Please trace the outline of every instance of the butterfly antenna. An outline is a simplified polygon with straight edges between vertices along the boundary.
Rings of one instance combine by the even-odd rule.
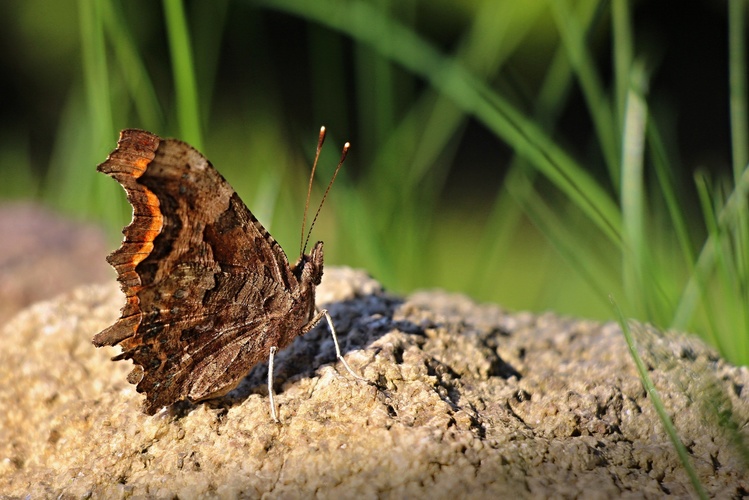
[[[340,160],[328,185],[321,200],[314,217],[310,225],[306,238],[302,247],[302,255],[306,249],[312,230],[330,190],[344,162],[348,153],[350,147],[350,143],[346,142],[343,147]]]
[[[303,255],[306,248],[305,231],[306,222],[311,194],[312,185],[314,176],[321,151],[321,149],[325,139],[326,129],[323,125],[320,130],[316,153],[311,173],[309,179],[308,187],[301,230],[300,243],[300,255]],[[308,234],[307,239],[310,238]]]

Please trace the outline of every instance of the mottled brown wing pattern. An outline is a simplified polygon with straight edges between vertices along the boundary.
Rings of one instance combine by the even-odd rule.
[[[318,243],[296,266],[290,266],[283,250],[246,207],[228,183],[198,151],[180,140],[164,139],[144,131],[130,129],[122,131],[118,147],[97,169],[113,177],[122,185],[133,208],[133,221],[124,230],[124,243],[107,258],[115,269],[127,302],[118,321],[94,337],[94,345],[120,345],[124,351],[113,359],[132,359],[136,366],[128,379],[146,394],[145,412],[152,414],[162,407],[183,399],[197,401],[221,395],[236,386],[256,363],[266,358],[271,346],[283,347],[303,331],[314,313],[314,288],[322,276],[322,243]]]

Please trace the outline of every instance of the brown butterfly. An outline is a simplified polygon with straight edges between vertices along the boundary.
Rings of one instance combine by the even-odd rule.
[[[274,352],[289,345],[294,338],[311,330],[323,317],[327,319],[336,347],[336,354],[352,375],[358,379],[341,355],[330,315],[315,308],[315,287],[320,284],[323,271],[323,242],[316,242],[309,254],[304,254],[305,241],[296,264],[291,265],[281,247],[244,204],[232,188],[204,156],[183,141],[162,138],[143,130],[123,129],[117,147],[97,169],[115,178],[124,188],[133,210],[133,221],[123,229],[123,245],[106,258],[115,269],[127,301],[118,320],[93,338],[94,346],[120,345],[124,350],[112,360],[132,359],[135,365],[127,380],[147,395],[143,410],[149,414],[183,399],[195,402],[218,397],[235,388],[255,364],[269,358],[268,382],[272,417],[277,420],[272,390],[272,365]],[[312,176],[326,134],[321,128]],[[332,181],[343,163],[349,148],[347,142]]]

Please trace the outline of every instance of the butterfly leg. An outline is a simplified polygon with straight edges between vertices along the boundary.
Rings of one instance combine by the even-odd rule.
[[[272,346],[269,353],[268,372],[268,387],[271,415],[274,422],[278,423],[279,421],[277,416],[276,411],[274,400],[273,384],[274,358],[275,353],[277,350],[277,346]]]
[[[358,380],[368,383],[368,380],[354,373],[352,369],[345,360],[340,350],[340,349],[337,337],[333,324],[332,319],[326,309],[321,309],[309,324],[315,325],[324,317],[326,320],[333,339],[336,352],[337,359],[341,361],[343,365],[352,377]]]

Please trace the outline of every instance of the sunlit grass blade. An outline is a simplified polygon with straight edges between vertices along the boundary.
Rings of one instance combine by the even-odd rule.
[[[593,58],[588,50],[583,36],[585,32],[570,8],[566,0],[553,0],[548,2],[555,16],[561,37],[572,66],[577,76],[585,98],[598,140],[597,144],[601,149],[603,157],[608,169],[611,182],[616,188],[620,180],[619,166],[620,154],[620,145],[617,139],[619,128],[614,118],[611,106],[604,89]]]
[[[177,117],[178,125],[181,137],[199,150],[203,149],[200,115],[200,110],[193,58],[192,45],[182,0],[163,0],[165,18],[169,42],[174,81]]]
[[[631,83],[625,104],[625,115],[622,141],[621,180],[621,191],[620,195],[622,210],[625,241],[622,247],[623,251],[622,281],[629,304],[636,305],[639,314],[645,313],[647,300],[643,295],[645,288],[645,280],[646,240],[644,222],[645,201],[643,164],[644,160],[644,140],[647,121],[647,105],[642,94],[643,85],[641,71],[631,75]]]
[[[720,243],[713,234],[709,234],[698,256],[694,270],[682,294],[672,322],[672,327],[678,329],[684,329],[692,317],[698,302],[703,293],[702,284],[707,282],[714,269],[717,258],[715,246]],[[746,209],[746,197],[749,192],[749,168],[746,168],[723,206],[717,214],[717,224],[722,228],[733,226],[739,218],[745,216],[740,212]]]
[[[629,0],[611,0],[611,19],[613,46],[615,105],[616,122],[622,126],[626,116],[625,111],[627,96],[630,90],[630,82],[631,68],[634,57],[634,48],[630,10],[631,6]]]
[[[749,166],[749,115],[747,111],[747,94],[746,27],[746,4],[740,0],[730,0],[728,7],[729,35],[729,75],[731,126],[732,161],[735,182],[738,184]],[[749,304],[749,203],[743,198],[743,208],[738,209],[735,237],[736,270],[738,285],[738,292],[744,305]],[[740,343],[739,352],[743,353],[743,362],[749,363],[749,307],[739,307],[739,329],[744,333],[737,338]]]
[[[728,0],[729,70],[730,109],[731,129],[732,161],[734,178],[737,181],[749,161],[749,123],[747,114],[746,49],[746,6],[744,0]]]
[[[651,248],[653,239],[647,235],[655,228],[647,221],[645,214],[648,209],[644,166],[645,160],[646,132],[648,124],[648,107],[644,94],[648,84],[644,69],[641,64],[635,64],[631,67],[630,87],[625,104],[622,143],[621,173],[622,177],[620,197],[623,217],[625,238],[622,248],[622,281],[628,301],[639,316],[660,324],[666,323],[670,317],[668,292],[663,291],[668,287],[665,282],[674,279],[660,273]]]
[[[78,3],[80,16],[82,57],[85,82],[85,94],[90,115],[92,132],[95,143],[101,145],[105,137],[109,137],[114,129],[111,108],[111,98],[107,57],[102,14],[103,4],[95,0],[79,0]]]
[[[119,69],[116,73],[122,78],[127,88],[127,92],[136,109],[140,126],[151,130],[158,131],[164,127],[164,116],[151,79],[144,65],[138,49],[127,24],[123,22],[124,15],[119,4],[106,1],[100,4],[104,26],[116,57],[115,67]],[[119,122],[126,121],[124,116]],[[126,112],[127,108],[121,111]]]
[[[111,95],[102,14],[102,2],[91,0],[78,0],[83,81],[83,94],[71,90],[67,107],[60,124],[60,132],[57,136],[51,163],[45,182],[45,196],[60,208],[77,213],[89,212],[92,206],[99,207],[99,213],[104,219],[115,220],[118,215],[106,202],[118,188],[94,176],[94,166],[102,160],[115,134],[110,101]],[[66,119],[74,117],[75,138],[62,126]]]
[[[700,498],[708,498],[703,486],[699,479],[690,459],[689,455],[676,430],[671,419],[668,414],[656,388],[649,375],[648,370],[638,352],[637,345],[628,323],[617,303],[612,296],[611,301],[616,316],[621,327],[629,350],[641,381],[648,394],[670,440],[675,449],[695,491]]]
[[[712,246],[711,255],[715,255],[716,267],[721,268],[721,263],[724,259],[721,240],[720,227],[716,213],[712,190],[709,184],[709,180],[703,175],[697,175],[696,180],[696,185],[701,204],[704,219],[709,236],[708,240]],[[714,281],[707,275],[696,275],[699,280],[698,284],[701,294],[701,305],[707,313],[705,317],[708,327],[703,331],[710,342],[723,352],[726,352],[726,346],[718,333],[721,327],[716,323],[720,311],[715,309],[715,301],[711,299],[714,295],[711,291]]]
[[[725,206],[724,188],[711,188],[703,176],[697,179],[705,219],[711,239],[714,243],[715,265],[715,277],[711,280],[709,291],[705,291],[703,298],[711,308],[711,326],[714,331],[726,333],[714,335],[714,342],[728,358],[740,364],[749,361],[749,352],[747,346],[749,339],[749,328],[747,328],[747,304],[749,304],[749,293],[747,289],[746,262],[748,249],[743,243],[741,225],[746,223],[746,207],[738,210],[734,225],[722,225],[716,214],[716,209]]]

